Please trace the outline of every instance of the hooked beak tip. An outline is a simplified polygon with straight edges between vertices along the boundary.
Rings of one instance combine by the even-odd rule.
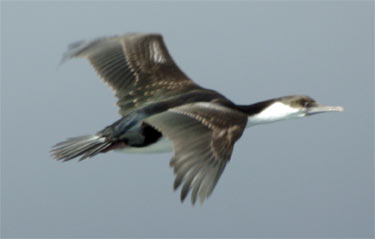
[[[343,112],[344,111],[344,107],[340,106],[333,106],[330,108],[333,108],[329,111]]]
[[[340,112],[344,111],[344,108],[341,106],[327,106],[319,105],[317,106],[312,108],[308,110],[308,115],[319,114],[317,113],[332,112]]]

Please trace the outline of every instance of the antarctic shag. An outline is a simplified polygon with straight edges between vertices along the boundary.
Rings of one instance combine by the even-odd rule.
[[[54,146],[52,150],[53,155],[57,160],[67,161],[77,157],[81,160],[95,155],[113,150],[120,150],[126,152],[156,152],[175,151],[170,163],[175,173],[174,190],[182,184],[181,201],[185,199],[187,195],[191,190],[191,200],[194,205],[198,197],[201,203],[210,195],[231,156],[234,144],[241,136],[246,127],[264,123],[268,123],[286,119],[299,118],[323,112],[344,111],[341,106],[323,106],[308,96],[294,95],[277,98],[249,105],[237,105],[221,94],[213,90],[203,88],[194,82],[177,66],[168,52],[161,35],[155,34],[126,34],[128,35],[102,38],[91,41],[82,41],[71,44],[63,57],[63,62],[72,58],[87,58],[98,74],[115,92],[121,118],[112,124],[92,135],[70,138]]]

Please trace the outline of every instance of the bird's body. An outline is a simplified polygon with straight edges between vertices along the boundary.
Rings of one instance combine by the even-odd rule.
[[[147,146],[141,147],[133,147],[129,146],[116,149],[114,150],[122,153],[142,153],[149,154],[160,153],[173,152],[173,143],[166,136],[162,136],[154,143]]]
[[[88,59],[99,75],[115,92],[118,99],[117,103],[120,108],[120,119],[94,135],[71,138],[56,145],[53,149],[53,154],[55,158],[66,161],[76,157],[83,159],[113,150],[131,153],[149,153],[175,151],[170,163],[174,170],[176,177],[174,184],[175,190],[182,184],[181,201],[191,192],[193,205],[198,197],[201,202],[210,195],[215,186],[231,155],[234,143],[239,139],[246,127],[287,119],[303,117],[312,114],[330,111],[342,111],[342,107],[333,107],[321,106],[308,96],[289,96],[277,98],[250,105],[237,105],[219,93],[209,89],[202,88],[187,77],[174,62],[169,54],[161,36],[156,34],[130,34],[122,36],[103,38],[92,41],[83,41],[70,45],[69,49],[63,57],[63,61],[77,57],[83,57]]]

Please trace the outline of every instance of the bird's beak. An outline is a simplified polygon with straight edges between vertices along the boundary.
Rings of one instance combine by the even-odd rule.
[[[320,113],[329,112],[341,112],[345,109],[341,106],[329,106],[319,105],[318,103],[318,105],[310,107],[307,111],[307,115],[311,115]]]

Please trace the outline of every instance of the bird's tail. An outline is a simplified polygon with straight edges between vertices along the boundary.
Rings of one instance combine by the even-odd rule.
[[[110,146],[111,146],[111,142],[108,142],[105,137],[97,135],[89,135],[85,136],[82,136],[70,138],[53,146],[51,152],[53,157],[58,160],[67,161],[72,159],[76,157],[82,157],[78,160],[81,160],[92,157],[101,152],[102,152]]]

